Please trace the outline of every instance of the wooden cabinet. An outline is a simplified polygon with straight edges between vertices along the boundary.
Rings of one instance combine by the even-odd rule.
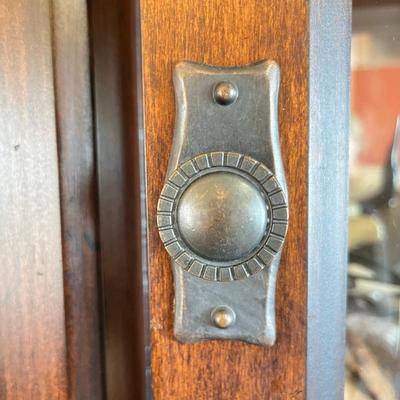
[[[346,174],[350,15],[350,2],[309,1],[207,0],[122,0],[74,1],[42,0],[35,2],[7,0],[0,10],[0,105],[1,186],[0,203],[1,220],[0,269],[2,277],[0,311],[0,399],[150,399],[168,400],[341,399],[343,375],[346,250]],[[184,60],[223,66],[233,66],[273,58],[280,66],[279,126],[281,146],[289,193],[291,220],[279,272],[276,300],[278,342],[271,348],[234,341],[215,340],[192,344],[180,344],[173,335],[173,277],[169,259],[160,241],[156,225],[156,203],[164,181],[172,142],[175,111],[172,80],[173,65]]]

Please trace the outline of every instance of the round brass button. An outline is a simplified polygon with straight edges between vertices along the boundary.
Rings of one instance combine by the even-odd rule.
[[[177,226],[182,238],[194,252],[207,259],[221,261],[232,261],[244,257],[257,247],[266,232],[268,219],[267,211],[268,207],[258,187],[247,179],[237,174],[226,172],[215,172],[203,176],[193,182],[185,191],[180,199],[177,209]]]

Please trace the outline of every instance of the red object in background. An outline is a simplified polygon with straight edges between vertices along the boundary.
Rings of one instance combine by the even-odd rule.
[[[400,114],[400,67],[385,67],[369,70],[354,70],[352,73],[352,98],[351,103],[352,113],[360,120],[362,127],[362,147],[359,156],[359,163],[366,164],[383,165],[385,164],[394,133],[397,115]]]

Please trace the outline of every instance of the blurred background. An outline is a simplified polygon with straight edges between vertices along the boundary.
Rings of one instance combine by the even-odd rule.
[[[350,148],[349,251],[346,378],[345,400],[385,400],[400,399],[400,2],[381,1],[355,1],[353,11],[352,60],[352,74]]]

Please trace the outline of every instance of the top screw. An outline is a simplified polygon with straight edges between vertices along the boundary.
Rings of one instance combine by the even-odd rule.
[[[235,102],[238,96],[238,91],[237,87],[233,83],[225,81],[221,82],[220,82],[215,85],[213,93],[214,99],[218,104],[226,106],[231,104]]]

